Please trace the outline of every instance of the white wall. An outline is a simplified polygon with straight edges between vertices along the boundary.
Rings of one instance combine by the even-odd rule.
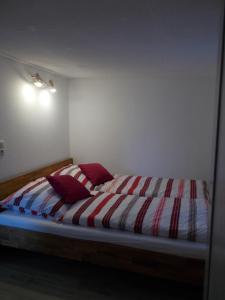
[[[98,161],[114,172],[159,176],[187,177],[202,178],[210,181],[212,150],[213,130],[215,107],[215,77],[193,74],[186,76],[179,74],[171,74],[167,76],[154,76],[146,78],[140,77],[127,79],[123,78],[113,79],[79,79],[70,81],[70,133],[71,155],[80,162],[89,162]]]
[[[70,135],[71,155],[81,162],[90,161],[99,161],[114,172],[141,174],[145,175],[201,178],[211,181],[212,173],[213,143],[215,124],[219,43],[221,31],[222,0],[214,1],[159,1],[152,1],[152,10],[145,12],[149,14],[148,22],[142,23],[143,27],[139,32],[140,39],[132,32],[123,35],[123,27],[115,35],[118,39],[118,43],[107,44],[118,51],[117,61],[112,60],[118,68],[118,74],[109,69],[105,68],[105,78],[97,78],[98,74],[92,79],[75,79],[70,82],[69,100],[70,104]],[[123,60],[130,64],[121,71],[118,65],[124,65]],[[127,57],[118,55],[126,49]],[[110,50],[102,55],[103,60]]]
[[[34,88],[34,94],[26,90],[25,86],[29,85],[31,80],[29,74],[38,71],[37,68],[33,68],[13,61],[6,58],[0,57],[0,68],[1,72],[0,79],[0,139],[4,139],[6,143],[6,151],[4,156],[0,155],[0,180],[8,178],[24,172],[69,157],[68,120],[68,83],[66,79],[62,77],[53,75],[39,69],[41,75],[45,80],[53,79],[57,87],[57,92],[46,103],[45,99],[40,99],[40,91]]]

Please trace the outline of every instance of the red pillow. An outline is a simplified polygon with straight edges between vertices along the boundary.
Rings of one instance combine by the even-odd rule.
[[[60,175],[58,176],[47,176],[46,178],[50,184],[59,195],[63,197],[63,202],[68,204],[72,204],[78,201],[91,196],[90,192],[77,180],[73,177],[68,175]]]
[[[100,164],[98,163],[90,163],[88,164],[80,164],[79,166],[82,171],[86,176],[92,183],[94,186],[102,184],[115,178]]]

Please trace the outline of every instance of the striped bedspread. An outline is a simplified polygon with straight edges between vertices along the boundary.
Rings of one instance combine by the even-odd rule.
[[[108,228],[132,232],[151,236],[194,241],[203,243],[207,241],[207,220],[208,216],[207,209],[207,200],[203,199],[170,197],[139,197],[135,195],[126,195],[97,192],[95,196],[78,202],[71,207],[66,213],[62,221],[64,223],[92,227],[103,228]]]
[[[95,188],[99,191],[120,194],[133,195],[153,197],[168,197],[189,198],[193,199],[200,198],[208,199],[208,195],[207,186],[206,182],[201,180],[180,179],[166,178],[149,177],[137,176],[132,176],[125,175],[116,177],[112,181],[108,182],[103,185]]]
[[[41,216],[45,218],[51,218],[57,221],[61,219],[64,215],[67,210],[70,206],[69,204],[66,204],[61,201],[61,197],[57,194],[45,178],[41,177],[34,181],[29,182],[29,183],[14,193],[10,195],[5,199],[0,202],[0,208],[3,208],[11,210],[15,212],[25,214],[37,216]]]

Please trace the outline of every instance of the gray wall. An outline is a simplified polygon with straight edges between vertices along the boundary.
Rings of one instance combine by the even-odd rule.
[[[188,177],[203,178],[211,182],[214,134],[216,111],[216,86],[220,24],[223,0],[214,1],[151,1],[152,10],[146,9],[146,14],[151,12],[145,23],[140,20],[134,25],[141,30],[135,31],[131,25],[129,33],[124,34],[123,27],[112,37],[118,37],[118,43],[105,43],[111,48],[115,47],[118,51],[117,61],[113,61],[114,69],[118,67],[117,74],[109,69],[105,70],[105,75],[97,74],[95,79],[76,79],[71,81],[69,94],[70,106],[70,142],[71,154],[79,161],[100,161],[114,172],[161,176]],[[103,58],[110,52],[109,48],[102,54]],[[123,71],[119,69],[118,64],[124,66]],[[127,56],[123,56],[125,49]]]
[[[0,79],[0,139],[4,139],[6,143],[6,151],[4,156],[0,156],[0,180],[13,176],[34,168],[39,167],[58,160],[63,159],[69,156],[68,118],[68,81],[62,77],[53,75],[40,69],[40,73],[45,80],[53,79],[57,87],[57,92],[49,100],[43,99],[38,90],[36,89],[30,91],[29,84],[31,80],[29,74],[38,71],[37,68],[33,68],[13,61],[6,58],[0,57],[0,68],[1,72]]]
[[[99,161],[114,172],[161,176],[187,177],[202,178],[209,181],[211,173],[213,131],[215,104],[215,77],[196,75],[186,76],[177,74],[175,75],[131,78],[105,79],[79,79],[70,81],[70,137],[71,155],[80,162]]]

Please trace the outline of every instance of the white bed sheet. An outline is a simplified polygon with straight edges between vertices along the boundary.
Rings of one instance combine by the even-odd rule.
[[[15,227],[38,232],[42,232],[84,240],[97,241],[143,249],[163,253],[173,254],[178,256],[202,259],[206,259],[208,251],[208,245],[201,243],[174,240],[163,238],[146,236],[132,233],[119,231],[108,229],[101,229],[84,227],[73,225],[69,225],[60,223],[56,223],[50,220],[45,219],[41,217],[23,215],[19,215],[11,211],[5,211],[0,214],[0,225]]]

